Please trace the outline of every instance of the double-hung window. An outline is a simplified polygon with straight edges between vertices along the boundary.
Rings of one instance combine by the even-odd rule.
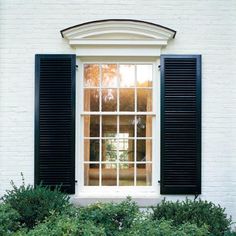
[[[82,115],[83,125],[83,168],[84,186],[152,186],[153,150],[153,120],[154,114],[153,93],[153,63],[83,63],[83,111]]]
[[[42,183],[53,188],[60,184],[62,190],[85,199],[91,198],[115,196],[152,197],[156,198],[161,194],[201,194],[201,55],[179,55],[163,54],[164,47],[175,37],[176,31],[153,23],[136,20],[119,20],[103,20],[85,23],[71,27],[61,31],[62,37],[66,39],[71,46],[72,54],[44,54],[36,55],[35,80],[35,184]]]

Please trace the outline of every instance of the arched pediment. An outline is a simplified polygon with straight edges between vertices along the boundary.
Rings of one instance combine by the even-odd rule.
[[[84,23],[77,25],[61,30],[61,34],[63,38],[67,39],[70,45],[78,48],[82,46],[81,50],[89,46],[105,47],[119,45],[127,46],[131,47],[138,46],[156,46],[160,47],[164,45],[167,45],[168,41],[174,38],[176,34],[176,31],[166,27],[149,22],[136,20],[124,19],[111,19],[109,20],[101,20],[89,22]]]

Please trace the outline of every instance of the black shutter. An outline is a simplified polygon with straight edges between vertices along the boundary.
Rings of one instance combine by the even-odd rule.
[[[35,142],[35,184],[41,183],[52,188],[61,184],[61,190],[68,193],[73,194],[75,191],[75,55],[47,55],[42,54],[35,57]]]
[[[161,194],[201,194],[201,55],[162,55],[161,58]]]

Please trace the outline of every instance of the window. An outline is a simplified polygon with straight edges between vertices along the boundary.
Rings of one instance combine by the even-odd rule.
[[[83,88],[84,98],[82,119],[83,117],[83,140],[84,154],[83,158],[84,180],[84,186],[152,186],[152,168],[153,162],[152,157],[153,135],[152,137],[153,119],[153,65],[151,64],[105,63],[85,63],[83,66]]]
[[[75,54],[39,54],[35,58],[35,184],[42,183],[54,187],[60,185],[62,190],[84,199],[108,196],[113,196],[156,197],[160,194],[201,194],[201,55],[161,55],[161,48],[174,38],[176,32],[165,27],[148,22],[133,20],[102,20],[82,24],[62,30],[61,34],[73,47]],[[109,62],[101,61],[105,58],[110,58]],[[79,67],[76,74],[76,59]],[[156,69],[160,64],[160,72]]]

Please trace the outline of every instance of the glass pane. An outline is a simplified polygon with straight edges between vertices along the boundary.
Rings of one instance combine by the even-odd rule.
[[[84,86],[87,87],[99,87],[99,65],[95,64],[85,64],[84,67]]]
[[[135,117],[133,116],[128,116],[124,115],[126,116],[120,116],[119,119],[119,126],[120,124],[119,131],[119,138],[125,138],[134,137],[135,121]]]
[[[89,116],[84,116],[84,137],[97,137],[101,136],[99,135],[100,127],[100,117],[97,115],[89,115],[91,116],[87,115]]]
[[[137,65],[137,87],[152,87],[152,65]]]
[[[102,185],[105,186],[116,186],[117,184],[117,165],[114,163],[105,163],[107,164],[102,164]]]
[[[137,111],[144,111],[144,112],[148,111],[152,111],[152,90],[150,89],[137,89]]]
[[[102,137],[113,137],[117,136],[117,116],[109,115],[105,115],[103,116],[102,117]]]
[[[134,161],[134,140],[128,139],[121,139],[120,138],[118,147],[119,159],[121,161]]]
[[[84,142],[84,161],[99,161],[99,140],[97,139],[85,139]]]
[[[102,111],[117,111],[117,89],[102,89]]]
[[[137,143],[137,151],[136,153],[137,161],[143,161],[141,162],[147,161],[151,161],[152,159],[152,140],[138,140],[136,141]]]
[[[105,139],[107,140],[102,140],[102,161],[116,161],[117,159],[117,140],[113,139]]]
[[[135,85],[135,66],[133,65],[120,65],[119,68],[120,85],[120,87],[134,87]]]
[[[119,92],[120,108],[119,106],[120,111],[134,111],[135,103],[135,99],[134,99],[135,94],[135,90],[133,89],[120,89]]]
[[[84,89],[84,111],[99,111],[99,90],[97,89]]]
[[[152,184],[152,164],[137,164],[136,174],[137,174],[136,178],[136,182],[137,186],[151,186]]]
[[[137,116],[137,137],[152,137],[152,116]]]
[[[130,186],[134,185],[134,164],[122,163],[119,166],[120,170],[119,168],[119,185],[122,186]]]
[[[84,185],[87,186],[98,186],[99,184],[99,164],[84,164]]]
[[[102,70],[102,87],[117,87],[117,65],[115,64],[103,64],[101,68]]]

